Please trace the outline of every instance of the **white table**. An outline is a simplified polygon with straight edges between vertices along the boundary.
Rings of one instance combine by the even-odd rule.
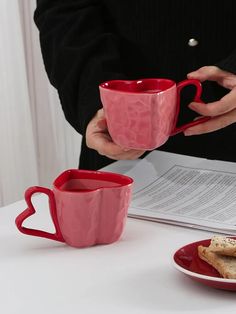
[[[187,313],[228,314],[236,312],[236,293],[213,289],[193,281],[173,268],[172,261],[173,252],[187,243],[211,237],[211,233],[174,226],[132,219],[128,219],[122,238],[115,244],[82,249],[71,248],[61,243],[41,238],[32,237],[21,234],[16,228],[14,222],[15,218],[26,206],[24,201],[20,201],[0,209],[0,313],[5,314],[94,314],[112,314]],[[52,227],[49,221],[47,206],[47,199],[41,195],[37,195],[34,199],[34,203],[39,213],[31,218],[27,226],[44,228],[50,231]]]

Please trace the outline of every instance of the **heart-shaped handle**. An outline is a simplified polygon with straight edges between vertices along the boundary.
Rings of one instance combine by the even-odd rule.
[[[176,120],[174,124],[175,125],[176,125],[179,114],[180,108],[180,98],[181,90],[186,86],[190,85],[194,85],[196,88],[196,93],[194,99],[195,102],[198,102],[203,103],[202,99],[201,101],[202,87],[201,82],[195,79],[187,79],[177,84],[177,105]],[[211,119],[209,118],[211,117],[202,117],[200,118],[195,120],[178,127],[175,127],[173,131],[172,130],[171,135],[175,135],[185,130],[190,127],[203,123]]]
[[[19,215],[17,217],[15,221],[17,227],[19,231],[25,234],[35,236],[42,237],[62,242],[65,242],[61,233],[57,217],[55,200],[54,195],[52,190],[43,187],[35,186],[27,189],[25,193],[25,199],[28,206],[29,207],[25,210]],[[33,229],[24,227],[22,225],[24,221],[25,220],[36,212],[31,200],[32,196],[35,193],[43,193],[47,195],[48,195],[49,201],[49,207],[52,220],[55,227],[55,233],[50,233],[40,230]]]

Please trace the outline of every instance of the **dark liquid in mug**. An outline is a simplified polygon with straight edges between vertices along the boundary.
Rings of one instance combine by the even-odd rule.
[[[120,186],[120,184],[114,182],[108,181],[99,180],[91,179],[73,179],[69,180],[62,185],[60,187],[61,190],[71,192],[86,192],[94,190],[99,188],[114,187]]]

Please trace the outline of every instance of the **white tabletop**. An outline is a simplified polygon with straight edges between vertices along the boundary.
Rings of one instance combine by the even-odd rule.
[[[0,310],[2,314],[61,314],[80,314],[107,313],[112,314],[187,313],[229,314],[236,312],[236,293],[213,289],[193,281],[173,268],[172,261],[172,255],[180,247],[188,243],[211,237],[212,233],[128,218],[124,233],[119,241],[111,245],[99,246],[83,249],[72,248],[61,243],[40,238],[23,235],[16,228],[14,222],[16,216],[25,209],[25,202],[21,201],[0,209]],[[24,225],[52,230],[47,206],[47,198],[38,194],[33,200],[38,212]]]

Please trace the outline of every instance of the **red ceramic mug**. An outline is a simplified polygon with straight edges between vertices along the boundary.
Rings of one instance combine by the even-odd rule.
[[[183,125],[177,128],[176,126],[180,109],[180,95],[181,91],[185,86],[192,85],[196,86],[196,93],[193,101],[201,102],[202,87],[200,81],[193,79],[186,80],[176,84],[173,80],[158,78],[153,78],[149,79],[143,79],[130,81],[124,80],[113,80],[102,83],[99,87],[101,100],[103,105],[109,133],[115,143],[125,148],[147,150],[152,150],[162,145],[167,141],[169,137],[183,131],[189,127],[202,123],[210,119],[208,117],[201,118]]]
[[[127,176],[109,172],[79,170],[78,169],[67,170],[58,176],[54,181],[52,190],[47,188],[35,186],[27,189],[25,193],[25,198],[28,208],[19,215],[16,219],[16,225],[20,232],[29,235],[47,238],[58,241],[65,242],[69,245],[75,247],[85,247],[92,246],[96,244],[108,244],[117,241],[121,236],[126,220],[128,207],[131,199],[131,191],[133,180]],[[21,225],[27,218],[35,213],[31,198],[33,194],[38,192],[47,194],[49,198],[49,206],[51,215],[55,228],[55,234],[39,230],[27,228]]]

